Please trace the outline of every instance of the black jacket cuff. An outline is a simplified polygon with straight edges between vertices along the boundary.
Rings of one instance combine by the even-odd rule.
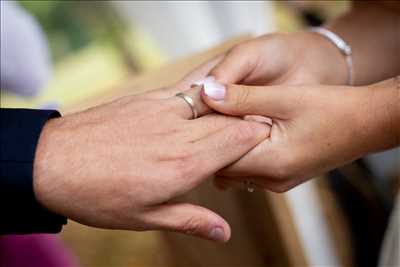
[[[56,233],[61,231],[62,225],[66,224],[66,218],[50,212],[36,201],[33,190],[33,164],[37,143],[42,129],[47,120],[61,115],[57,111],[49,110],[7,109],[1,109],[0,116],[1,129],[0,140],[0,203],[1,207],[0,234],[46,233]]]

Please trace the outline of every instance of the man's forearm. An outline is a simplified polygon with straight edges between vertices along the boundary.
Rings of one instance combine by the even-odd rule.
[[[398,3],[361,2],[353,3],[353,9],[347,13],[327,24],[327,28],[338,34],[352,47],[352,51],[354,74],[354,85],[363,85],[373,83],[393,77],[400,73],[400,56],[399,52],[400,42],[400,8],[391,8],[391,4],[395,7],[400,6]]]

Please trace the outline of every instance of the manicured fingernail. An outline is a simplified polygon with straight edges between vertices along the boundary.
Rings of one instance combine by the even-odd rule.
[[[225,97],[225,86],[217,82],[213,81],[209,81],[209,82],[204,83],[203,88],[204,86],[204,93],[209,97],[214,100],[219,101],[223,100]]]
[[[225,237],[223,229],[220,227],[216,227],[211,230],[209,235],[210,239],[221,242],[223,242],[225,241]]]
[[[195,85],[199,86],[204,85],[204,83],[212,81],[215,81],[215,78],[212,76],[208,76],[204,78],[193,83]]]
[[[203,79],[194,82],[194,85],[201,86],[203,86],[205,94],[214,100],[219,101],[223,100],[225,96],[225,87],[221,84],[217,82],[216,83],[215,77],[211,76],[208,76]]]

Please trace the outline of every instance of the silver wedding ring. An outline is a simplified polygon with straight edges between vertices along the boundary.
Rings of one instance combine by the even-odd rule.
[[[196,119],[198,116],[198,112],[195,106],[194,100],[189,96],[181,92],[176,94],[176,97],[182,98],[189,106],[192,112],[192,118],[190,119]]]

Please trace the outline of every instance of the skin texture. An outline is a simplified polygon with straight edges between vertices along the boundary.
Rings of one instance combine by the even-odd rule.
[[[211,90],[202,91],[203,100],[212,108],[221,113],[234,116],[259,115],[272,118],[273,122],[270,137],[258,145],[236,163],[219,172],[218,183],[223,186],[232,181],[242,182],[249,181],[261,188],[268,189],[277,192],[284,192],[305,181],[320,174],[352,161],[366,154],[394,147],[400,145],[400,102],[399,77],[376,84],[363,87],[313,85],[301,86],[258,86],[226,85],[225,99],[213,100]]]
[[[322,37],[314,33],[303,32],[289,34],[281,33],[275,33],[264,35],[254,39],[244,42],[232,48],[210,73],[218,81],[225,84],[266,85],[288,84],[292,85],[324,83],[329,84],[343,84],[347,79],[346,63],[343,57],[336,47],[335,47]],[[329,62],[331,64],[317,64],[322,61]]]
[[[75,114],[49,121],[45,126],[39,141],[34,164],[34,189],[37,200],[50,210],[87,225],[105,228],[139,230],[165,230],[181,232],[219,241],[227,241],[231,235],[229,225],[218,215],[204,208],[186,203],[172,203],[173,198],[189,191],[219,170],[220,182],[249,180],[261,187],[278,192],[283,192],[315,175],[355,159],[367,153],[399,145],[399,90],[394,80],[361,88],[338,86],[320,86],[316,84],[343,85],[347,80],[347,69],[343,56],[328,40],[314,33],[304,33],[266,35],[236,46],[229,52],[200,67],[175,86],[137,96],[131,96]],[[340,35],[353,47],[356,84],[366,84],[388,78],[400,72],[399,60],[395,56],[399,46],[398,29],[399,17],[396,8],[372,8],[368,5],[356,6],[351,12],[330,23],[327,27]],[[248,121],[212,114],[190,122],[191,112],[186,103],[173,96],[177,91],[184,91],[197,79],[204,77],[207,72],[215,76],[216,80],[227,85],[225,101],[213,101],[203,93],[202,98],[211,108],[226,115],[244,117]],[[212,111],[200,101],[197,87],[188,93],[193,96],[202,115],[208,114]],[[272,129],[265,123],[254,123],[255,117],[245,115],[260,115],[273,118]],[[230,85],[234,83],[258,86],[252,87]],[[378,23],[370,24],[372,16]],[[364,40],[381,40],[372,43]]]
[[[282,90],[290,89],[290,92],[296,100],[305,98],[308,94],[299,91],[310,87],[315,88],[317,84],[336,85],[346,85],[348,78],[348,71],[345,59],[338,49],[325,38],[316,33],[303,32],[285,34],[281,33],[267,34],[240,44],[232,48],[208,74],[223,84],[234,84],[264,86],[279,85]],[[400,26],[400,4],[396,2],[380,1],[360,1],[354,3],[351,10],[345,14],[329,22],[325,27],[338,34],[352,47],[354,85],[366,85],[396,76],[400,73],[400,61],[399,57],[400,37],[398,30]],[[311,154],[304,152],[303,159],[308,158],[310,165],[315,165],[315,171],[302,170],[298,167],[299,174],[289,173],[303,179],[298,180],[274,183],[272,178],[268,187],[275,191],[284,191],[305,179],[312,173],[318,173],[327,168]],[[240,176],[243,169],[251,169],[253,165],[244,158],[230,167],[230,176]],[[324,99],[331,99],[325,103],[327,107],[343,100],[342,91],[348,87],[338,87],[338,97],[328,92]],[[258,162],[260,166],[267,162],[270,155],[259,153],[259,158],[255,156],[262,145],[258,145],[251,153],[254,162]],[[304,125],[297,129],[302,130],[308,130],[315,137],[315,130],[308,120],[303,120]],[[340,124],[348,128],[354,125],[347,115]],[[217,177],[216,181],[217,185],[232,184],[231,180]],[[271,102],[261,97],[255,104],[261,108]],[[298,148],[287,148],[286,155],[292,155]],[[372,107],[361,116],[360,120],[366,120],[365,116],[370,115]],[[341,116],[339,106],[330,113]],[[273,126],[272,134],[276,133],[280,128],[280,124]],[[322,109],[314,111],[320,113],[325,108],[318,103],[314,104]],[[356,158],[355,154],[341,162],[346,163],[349,158]],[[382,119],[394,117],[388,113]],[[326,118],[322,125],[326,124],[332,120]],[[292,108],[296,109],[297,102],[292,102]],[[293,158],[289,165],[297,165]],[[356,88],[360,90],[369,88],[365,86]],[[362,99],[354,99],[354,103],[359,103]],[[320,87],[320,92],[324,88],[335,89],[330,87]],[[281,96],[275,100],[281,103]],[[382,134],[378,140],[386,138]],[[243,114],[255,115],[245,111]],[[276,175],[286,177],[284,173]],[[371,123],[376,126],[376,121]],[[380,105],[385,106],[383,101]],[[295,87],[286,85],[297,85]]]
[[[267,34],[242,43],[232,48],[209,74],[215,77],[217,81],[226,84],[265,85],[290,84],[288,85],[311,84],[347,85],[348,77],[348,72],[345,58],[335,46],[324,37],[316,33],[304,32],[297,32],[288,34],[280,33]],[[400,36],[398,30],[400,26],[400,4],[395,2],[363,1],[357,1],[349,12],[328,23],[325,27],[336,33],[352,47],[352,55],[354,67],[354,85],[364,85],[374,83],[396,76],[400,73],[400,60],[398,50],[400,46]]]
[[[74,114],[51,120],[46,123],[39,139],[34,164],[34,189],[37,200],[49,210],[86,225],[104,228],[138,230],[164,230],[180,232],[222,242],[227,241],[230,237],[230,228],[227,222],[217,214],[205,208],[187,203],[175,203],[172,199],[189,191],[207,179],[220,169],[236,161],[268,136],[270,129],[268,125],[215,114],[210,114],[195,120],[188,119],[192,116],[190,108],[182,99],[173,96],[177,90],[181,90],[216,63],[204,65],[173,88],[152,91],[146,94],[130,96]],[[193,88],[186,92],[200,103],[200,88]],[[205,105],[197,104],[200,115],[205,115],[209,110]]]
[[[399,52],[400,42],[400,36],[399,32],[400,26],[400,3],[397,1],[354,1],[352,9],[347,13],[328,23],[326,27],[339,35],[351,45],[353,53],[354,73],[354,85],[366,85],[384,80],[400,74],[400,56]]]

